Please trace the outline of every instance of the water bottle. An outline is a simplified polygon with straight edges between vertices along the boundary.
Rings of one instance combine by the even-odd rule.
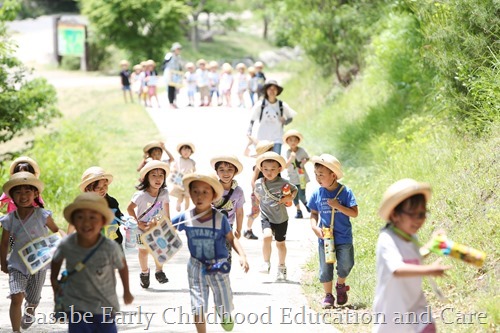
[[[325,257],[325,262],[329,264],[333,264],[336,262],[336,258],[334,242],[334,238],[332,230],[329,228],[322,228],[323,230],[324,249]]]
[[[306,189],[306,175],[304,169],[300,168],[299,167],[298,172],[300,187],[302,189]]]
[[[125,222],[124,225],[126,230],[125,245],[126,248],[135,248],[136,246],[136,237],[137,223],[134,218],[129,216],[130,217],[127,217]]]

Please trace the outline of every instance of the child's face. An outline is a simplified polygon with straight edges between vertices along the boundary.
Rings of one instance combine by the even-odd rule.
[[[189,158],[192,152],[191,148],[190,148],[186,146],[184,147],[182,147],[180,151],[181,156],[186,159]]]
[[[124,64],[121,65],[122,70],[127,70],[129,66],[130,65]]]
[[[142,68],[136,68],[135,71],[136,74],[140,74],[142,70]]]
[[[72,223],[75,228],[79,238],[88,241],[96,241],[99,237],[101,230],[106,223],[105,217],[98,212],[90,209],[80,209],[75,211],[72,215]]]
[[[294,136],[289,136],[291,137],[287,138],[286,142],[290,147],[291,148],[296,148],[298,145],[300,141],[298,137]]]
[[[319,183],[321,187],[327,188],[331,186],[334,182],[337,179],[336,174],[326,167],[322,165],[316,165],[314,171],[317,182]]]
[[[152,169],[148,174],[148,180],[151,187],[155,189],[160,189],[163,185],[165,181],[165,171],[162,169]]]
[[[190,185],[189,191],[193,204],[200,210],[205,210],[210,208],[211,204],[214,199],[215,195],[213,188],[208,183],[201,181],[193,181]]]
[[[227,163],[220,163],[217,168],[216,171],[219,178],[223,183],[227,184],[231,182],[236,172],[236,168],[233,164]]]
[[[154,160],[161,160],[162,154],[162,149],[158,148],[153,148],[150,153],[149,156]]]
[[[266,179],[269,180],[274,180],[278,175],[281,171],[281,169],[280,165],[277,161],[271,160],[266,160],[262,162],[261,167],[261,171]]]
[[[34,187],[28,186],[15,186],[10,192],[13,200],[17,208],[23,208],[32,207],[34,201],[37,196],[38,198],[38,191],[33,188]]]
[[[266,93],[267,91],[267,96],[270,97],[276,97],[278,94],[278,89],[275,85],[271,85],[267,88]]]
[[[423,225],[426,219],[426,208],[425,204],[417,206],[412,209],[408,203],[403,206],[403,210],[399,213],[394,211],[391,214],[390,218],[394,225],[399,229],[408,234],[412,235],[416,234]]]
[[[99,179],[97,186],[94,188],[93,192],[94,192],[103,197],[107,194],[108,190],[108,180],[106,179],[102,179],[100,181]]]

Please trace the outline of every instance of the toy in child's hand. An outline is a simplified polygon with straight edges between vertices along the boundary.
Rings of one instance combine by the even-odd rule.
[[[421,255],[424,256],[432,252],[441,255],[449,256],[463,261],[469,263],[478,267],[482,267],[484,263],[486,257],[486,253],[482,251],[449,240],[444,232],[439,232],[434,234],[431,240],[424,246],[420,250]]]
[[[282,196],[284,197],[290,195],[291,195],[291,189],[289,184],[287,183],[288,184],[284,184],[282,188]],[[292,206],[292,202],[290,201],[285,203],[285,206],[288,207]]]

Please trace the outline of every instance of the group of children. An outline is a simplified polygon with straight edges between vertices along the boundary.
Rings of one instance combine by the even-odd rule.
[[[232,91],[237,90],[239,107],[245,107],[245,95],[249,96],[252,106],[260,96],[260,91],[266,79],[263,70],[264,64],[258,60],[253,66],[248,67],[243,63],[237,63],[235,74],[232,65],[226,62],[221,67],[222,71],[220,71],[218,62],[214,61],[208,62],[204,59],[200,59],[195,63],[189,62],[184,65],[186,71],[183,78],[183,84],[186,88],[188,100],[188,106],[195,106],[195,97],[199,94],[199,106],[209,106],[213,104],[219,106],[225,105],[231,107]],[[135,95],[138,101],[149,107],[155,105],[160,107],[156,89],[158,82],[158,74],[155,69],[156,65],[153,60],[148,60],[134,66],[132,71],[129,70],[129,62],[123,59],[120,63],[121,68],[120,77],[125,103],[129,98],[132,103]]]
[[[5,200],[11,203],[9,214],[0,217],[3,228],[0,259],[2,271],[9,274],[11,324],[14,332],[28,328],[34,321],[30,320],[39,302],[46,269],[30,275],[17,251],[36,238],[58,231],[64,236],[52,259],[51,282],[56,295],[62,290],[64,309],[96,314],[87,322],[69,322],[70,332],[83,332],[91,324],[100,332],[116,332],[116,323],[102,320],[102,306],[111,307],[115,313],[119,310],[114,269],[118,270],[123,285],[125,305],[134,301],[129,286],[127,265],[121,244],[123,236],[106,237],[101,233],[104,227],[119,220],[121,216],[117,201],[107,193],[114,176],[99,167],[91,167],[82,174],[80,189],[83,193],[64,209],[63,215],[70,226],[67,237],[55,224],[50,211],[44,209],[40,196],[44,187],[38,165],[31,159],[23,157],[12,162],[10,179],[3,185]],[[196,173],[196,163],[190,158],[196,149],[192,143],[182,142],[176,147],[180,157],[176,161],[162,143],[155,141],[144,146],[145,157],[139,166],[139,182],[126,211],[138,224],[138,239],[141,287],[146,288],[150,285],[148,255],[140,236],[160,223],[154,218],[158,213],[170,220],[169,195],[176,196],[178,214],[171,221],[178,231],[185,231],[191,256],[187,264],[191,303],[198,333],[206,330],[205,316],[210,289],[214,295],[214,302],[224,330],[231,331],[234,325],[232,295],[229,277],[232,248],[239,254],[239,263],[245,272],[250,268],[239,239],[242,232],[244,193],[234,177],[242,172],[243,166],[235,155],[214,156],[210,162],[216,175]],[[278,253],[277,280],[286,280],[286,237],[289,218],[286,208],[295,203],[297,210],[296,218],[303,218],[299,198],[310,213],[311,230],[318,237],[319,277],[325,293],[322,305],[325,309],[348,302],[346,279],[354,265],[354,252],[351,219],[358,216],[358,208],[352,189],[338,182],[343,178],[342,166],[334,156],[327,154],[310,157],[301,145],[304,136],[296,130],[288,130],[283,137],[289,148],[284,157],[272,151],[273,143],[249,141],[255,145],[256,162],[252,184],[252,210],[248,217],[251,222],[262,213],[263,261],[261,272],[270,273],[271,244],[274,236]],[[421,277],[425,275],[442,275],[449,267],[438,264],[422,265],[415,236],[425,220],[427,203],[430,198],[430,185],[411,180],[402,180],[389,187],[381,203],[380,216],[389,223],[381,232],[377,248],[377,285],[374,309],[390,318],[398,311],[424,311],[426,303],[421,287]],[[305,186],[309,180],[305,167],[306,162],[312,162],[316,179],[320,187],[305,201]],[[434,332],[434,323],[408,323],[411,332]],[[335,263],[326,258],[325,247],[331,237],[326,235],[334,235]],[[155,277],[159,283],[169,282],[162,266],[156,262]],[[62,262],[66,261],[67,280],[62,286],[58,279]],[[399,328],[394,324],[374,326],[376,331],[393,332]],[[251,228],[250,222],[244,237],[251,239]],[[333,286],[335,264],[337,273],[334,297]],[[289,180],[280,177],[286,169]],[[189,197],[195,208],[189,211]],[[26,301],[24,315],[21,308],[25,297]],[[162,162],[163,151],[169,159]],[[181,212],[181,203],[185,203],[185,210]]]

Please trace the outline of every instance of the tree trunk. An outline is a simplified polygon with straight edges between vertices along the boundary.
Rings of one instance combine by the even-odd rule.
[[[195,51],[198,51],[199,42],[200,38],[199,34],[198,21],[199,13],[193,13],[192,16],[192,21],[191,36],[192,46]]]
[[[268,33],[269,19],[267,15],[264,15],[263,20],[264,25],[263,30],[263,39],[266,40],[268,39]]]
[[[210,17],[211,13],[207,12],[207,18],[206,25],[207,31],[211,31],[211,26]]]

